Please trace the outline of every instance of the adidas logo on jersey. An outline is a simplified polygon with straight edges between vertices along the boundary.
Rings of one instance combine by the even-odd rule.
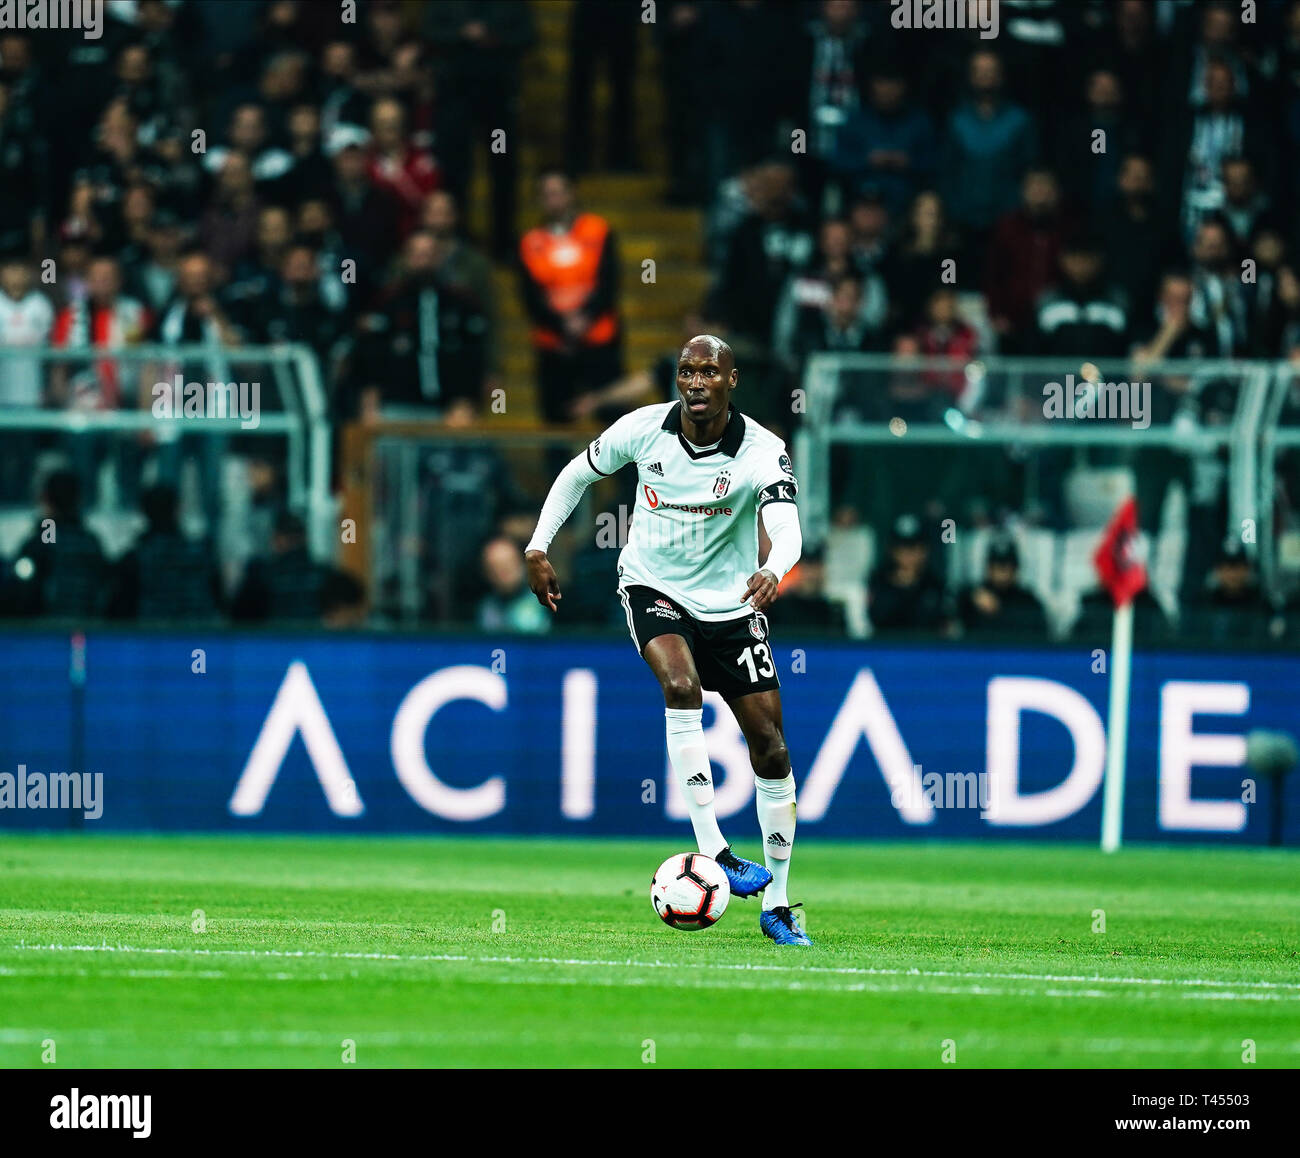
[[[665,473],[661,463],[655,462],[646,467],[647,473],[652,473],[664,478]]]
[[[790,842],[783,837],[779,832],[768,835],[766,845],[781,848],[787,848],[791,847]]]

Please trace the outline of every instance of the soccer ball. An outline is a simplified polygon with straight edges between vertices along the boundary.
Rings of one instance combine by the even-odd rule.
[[[661,865],[652,878],[651,899],[657,915],[670,927],[692,931],[709,927],[718,921],[725,911],[730,897],[729,882],[724,872],[712,858],[699,853],[686,853],[670,857]]]

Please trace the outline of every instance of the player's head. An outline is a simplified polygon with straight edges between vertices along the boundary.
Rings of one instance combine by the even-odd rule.
[[[677,387],[685,414],[694,422],[701,425],[707,424],[728,409],[731,393],[738,384],[739,377],[732,348],[718,336],[705,334],[692,337],[682,348],[678,360]]]

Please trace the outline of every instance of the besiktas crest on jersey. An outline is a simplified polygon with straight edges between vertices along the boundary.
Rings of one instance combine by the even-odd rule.
[[[758,510],[771,502],[795,502],[798,486],[783,441],[733,407],[719,444],[706,448],[695,447],[684,436],[679,402],[642,407],[618,420],[589,445],[586,457],[591,468],[607,476],[630,464],[636,464],[639,484],[629,538],[619,558],[620,586],[643,585],[657,590],[699,619],[720,621],[750,616],[749,607],[740,602],[750,576],[758,569]]]

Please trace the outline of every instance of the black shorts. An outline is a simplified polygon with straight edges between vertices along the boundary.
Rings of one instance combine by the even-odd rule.
[[[691,650],[702,688],[720,693],[727,700],[780,687],[769,639],[767,617],[760,613],[723,621],[698,620],[671,598],[649,587],[633,584],[620,590],[630,632],[639,652],[655,637],[665,634],[681,635]]]

